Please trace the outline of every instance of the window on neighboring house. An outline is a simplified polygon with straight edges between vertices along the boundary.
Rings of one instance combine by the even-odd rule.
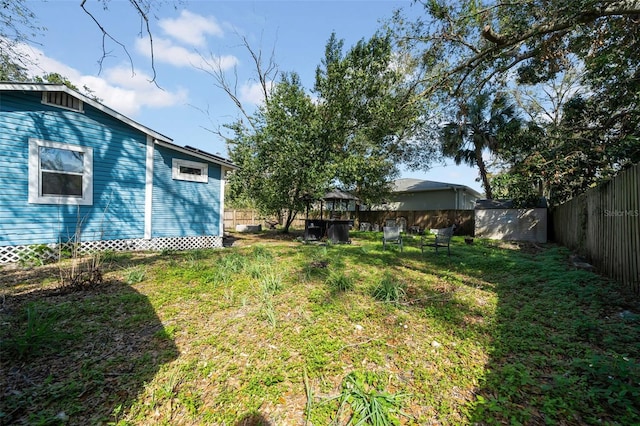
[[[43,96],[42,103],[60,107],[76,111],[83,112],[83,102],[79,99],[74,97],[69,94],[64,92],[54,91],[47,92],[43,92]]]
[[[36,139],[29,139],[29,203],[44,204],[60,204],[91,205],[93,201],[93,193],[92,170],[93,166],[92,155],[92,148]]]
[[[208,164],[173,158],[172,163],[172,178],[178,180],[182,180],[208,183]]]

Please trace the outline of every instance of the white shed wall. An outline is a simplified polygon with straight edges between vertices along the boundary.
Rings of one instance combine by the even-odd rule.
[[[528,241],[542,243],[547,243],[547,209],[543,208],[537,208],[533,209],[476,209],[475,214],[475,237],[503,240],[511,240]]]

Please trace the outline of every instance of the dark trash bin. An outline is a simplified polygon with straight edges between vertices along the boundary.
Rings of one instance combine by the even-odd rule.
[[[325,237],[326,229],[326,220],[305,220],[305,241],[319,241]]]
[[[327,234],[327,238],[333,243],[350,243],[349,230],[353,224],[353,221],[347,220],[331,220],[328,227]]]
[[[350,243],[349,230],[353,225],[353,220],[326,220],[310,219],[305,221],[305,241],[319,241],[326,238],[333,243]]]

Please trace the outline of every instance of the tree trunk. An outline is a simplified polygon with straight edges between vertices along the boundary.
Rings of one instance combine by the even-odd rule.
[[[296,210],[289,210],[287,216],[284,227],[282,232],[286,234],[289,233],[289,230],[292,223],[297,215],[298,211]]]
[[[491,187],[488,177],[486,166],[482,157],[482,149],[477,147],[476,148],[475,152],[476,156],[476,162],[478,166],[481,178],[485,191],[485,195],[487,199],[493,199]]]

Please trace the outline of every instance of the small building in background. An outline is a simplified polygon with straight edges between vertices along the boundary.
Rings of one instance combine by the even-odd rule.
[[[547,243],[547,229],[548,225],[547,214],[547,204],[546,199],[541,199],[535,206],[527,208],[519,208],[515,206],[512,200],[490,200],[485,199],[476,201],[475,208],[475,237],[501,240],[509,240]]]
[[[456,224],[456,235],[472,235],[474,228],[473,220],[475,201],[484,196],[468,186],[456,184],[416,179],[405,178],[394,181],[391,193],[385,203],[371,206],[362,206],[358,216],[359,222],[371,225],[372,228],[386,226],[391,223],[402,228],[404,232],[418,232],[433,228],[444,228]]]
[[[477,199],[482,199],[482,194],[469,187],[463,185],[448,183],[415,179],[405,178],[394,181],[393,191],[387,204],[372,208],[376,210],[416,211],[433,210],[473,210]]]

